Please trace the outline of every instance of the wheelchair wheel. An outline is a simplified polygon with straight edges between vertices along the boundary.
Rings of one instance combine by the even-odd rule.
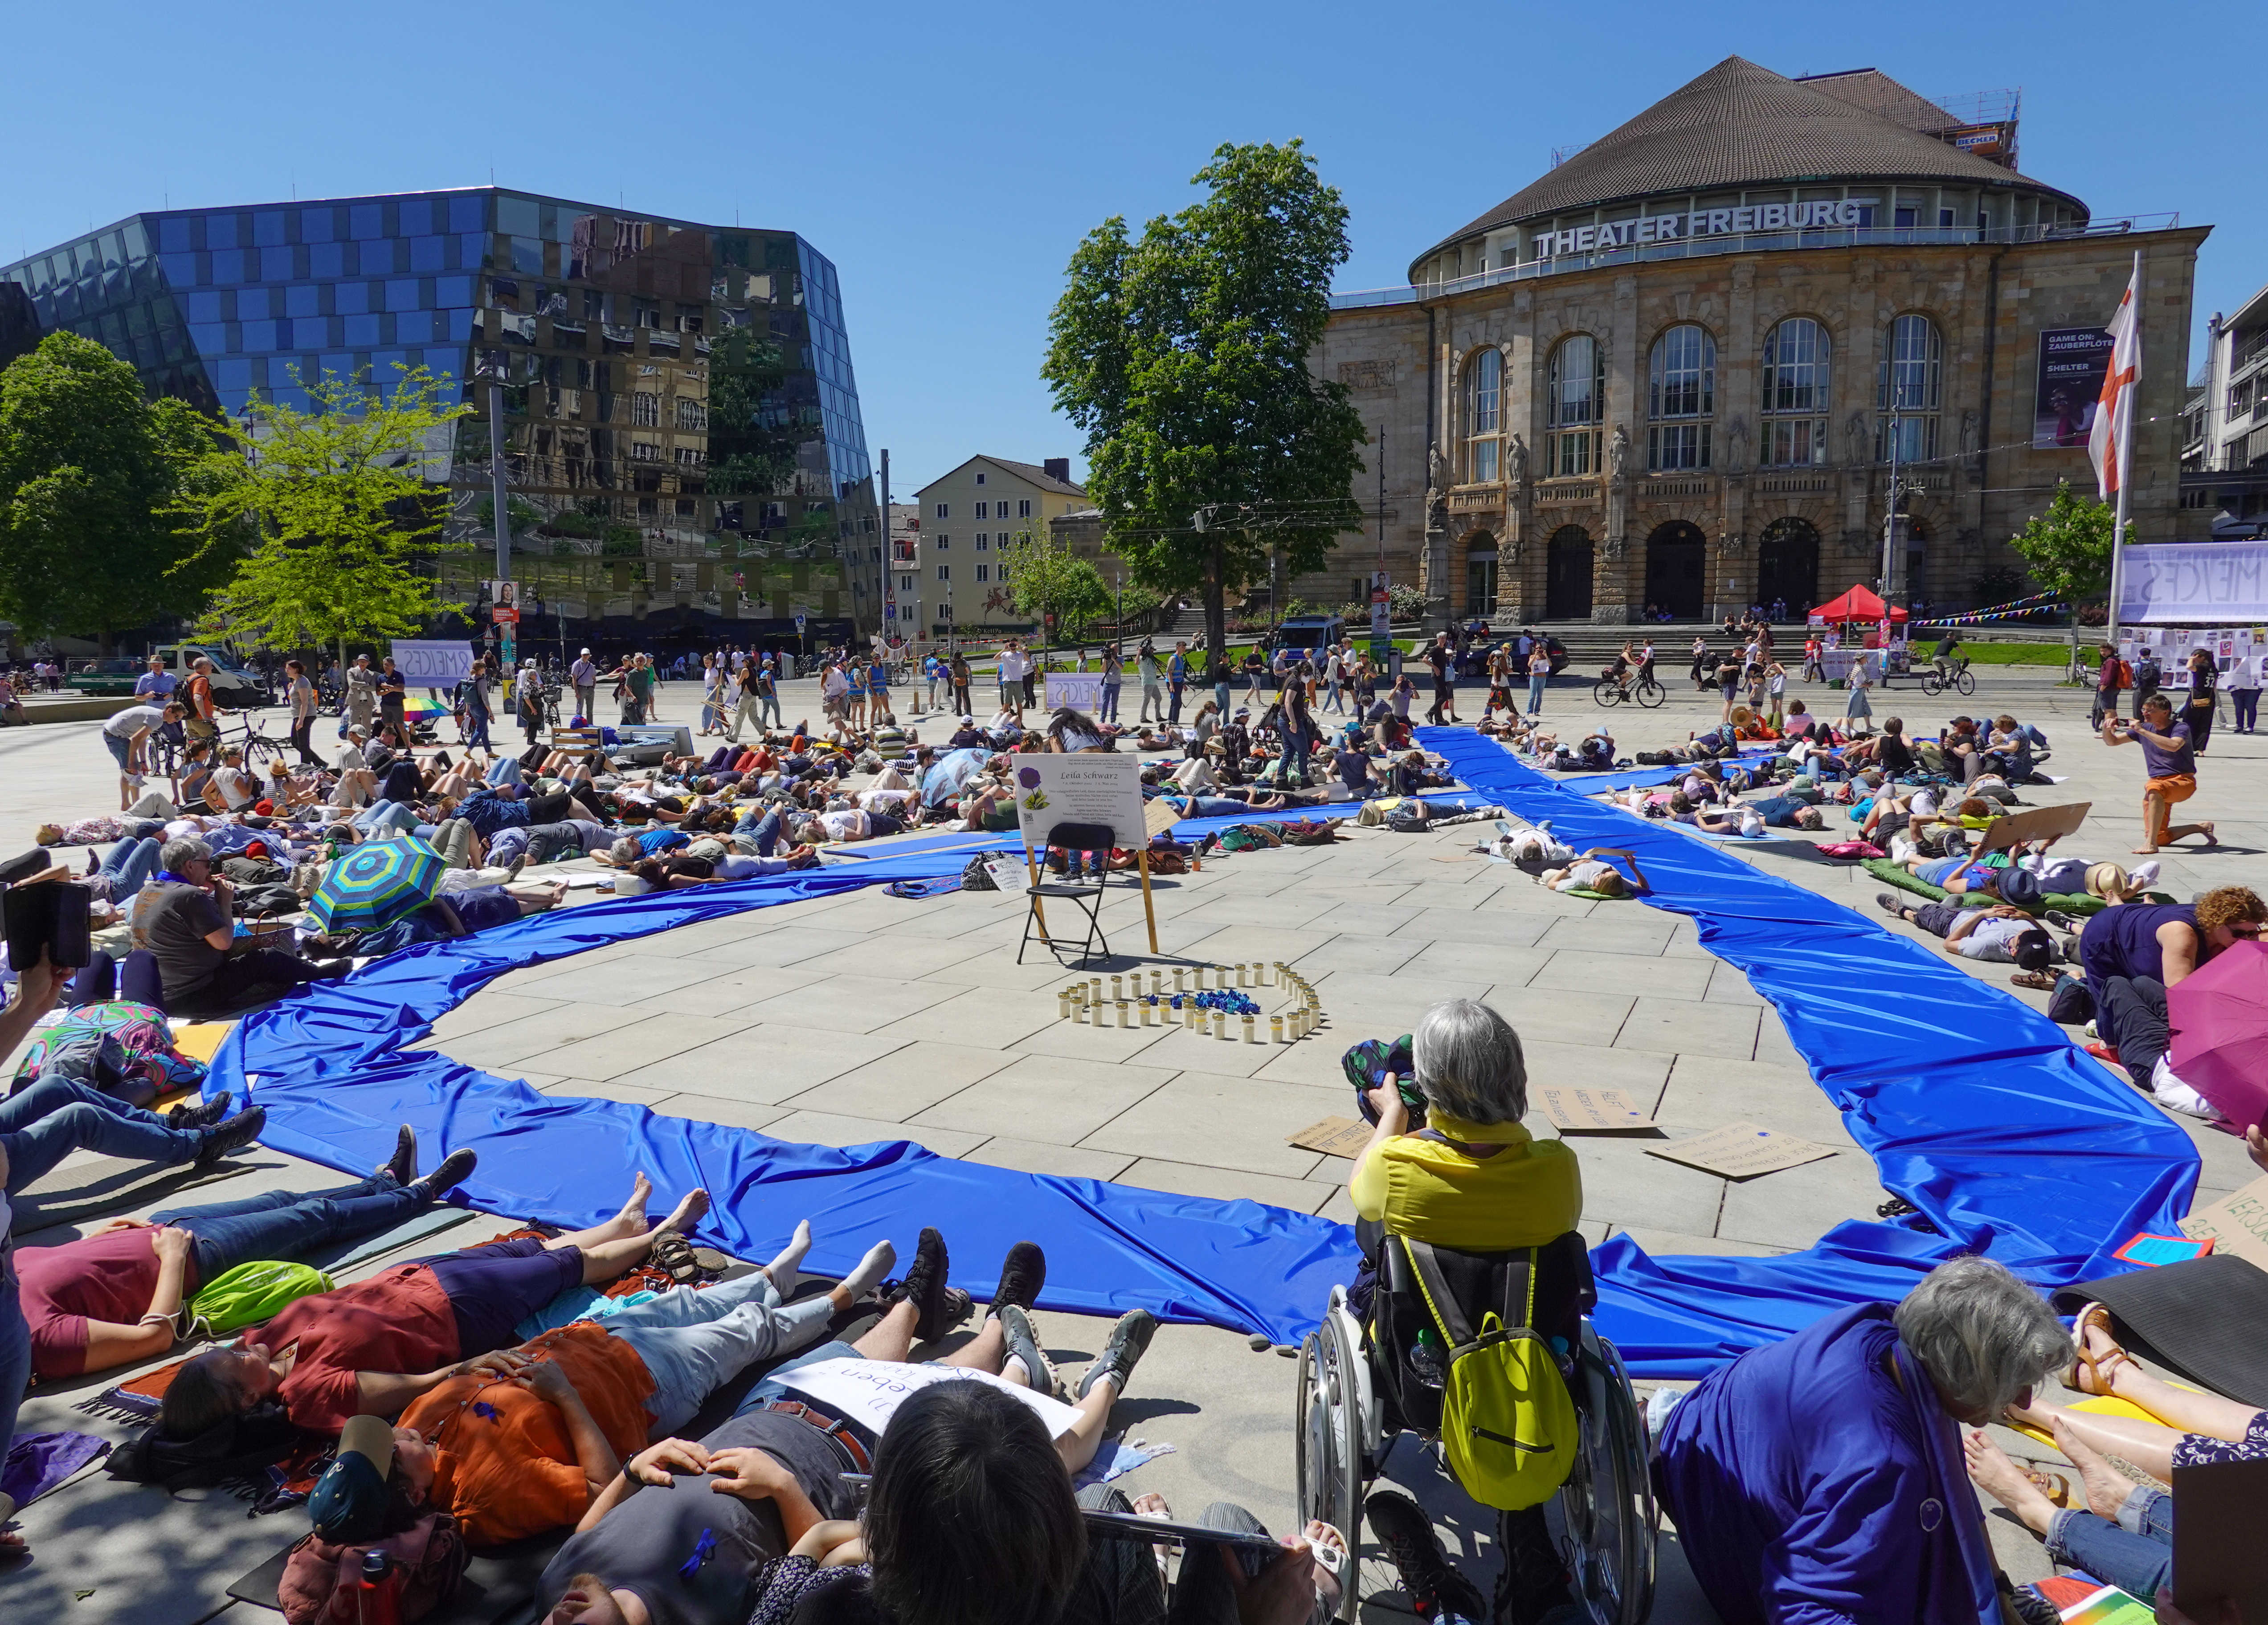
[[[1318,1519],[1340,1531],[1351,1553],[1359,1553],[1365,1468],[1363,1455],[1363,1385],[1353,1364],[1363,1356],[1345,1346],[1339,1320],[1330,1315],[1303,1342],[1299,1359],[1295,1415],[1297,1503],[1300,1525]],[[1338,1616],[1351,1622],[1359,1606],[1359,1564],[1351,1564]]]
[[[1666,691],[1660,683],[1651,679],[1645,679],[1636,686],[1635,693],[1638,702],[1645,709],[1654,709],[1661,705],[1666,698]]]
[[[1651,1611],[1659,1515],[1647,1468],[1645,1429],[1624,1367],[1613,1344],[1587,1329],[1580,1376],[1585,1388],[1581,1450],[1573,1471],[1560,1494],[1568,1548],[1565,1554],[1580,1599],[1594,1625],[1641,1625]]]
[[[1958,673],[1955,681],[1960,693],[1964,695],[1972,695],[1975,691],[1975,680],[1970,671],[1964,667]]]

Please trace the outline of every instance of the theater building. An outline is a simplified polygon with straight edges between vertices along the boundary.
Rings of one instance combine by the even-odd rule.
[[[1341,537],[1329,568],[1294,586],[1309,599],[1351,596],[1382,550],[1395,580],[1418,579],[1440,616],[1625,623],[1664,614],[1687,621],[1783,599],[1792,615],[1859,582],[1940,608],[2005,596],[2010,537],[2066,478],[2091,486],[2086,431],[2108,352],[2101,330],[2118,306],[2139,251],[2145,280],[2144,355],[2131,510],[2141,541],[2173,539],[2179,502],[2179,440],[2195,253],[2210,228],[2165,219],[2096,220],[2082,200],[2016,169],[2014,97],[1965,107],[1934,104],[1872,69],[1794,79],[1731,57],[1417,256],[1406,287],[1336,294],[1316,371],[1350,387],[1373,441],[1353,494],[1373,517],[1365,534]]]

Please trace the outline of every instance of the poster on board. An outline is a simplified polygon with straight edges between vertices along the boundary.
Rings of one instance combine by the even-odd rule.
[[[2047,329],[2040,333],[2032,446],[2036,449],[2086,449],[2113,345],[2110,335],[2100,327]]]
[[[473,655],[469,643],[460,641],[427,641],[394,640],[388,649],[410,688],[451,689],[470,675]]]
[[[1107,825],[1113,830],[1113,847],[1139,851],[1149,842],[1138,757],[1075,752],[1068,754],[1026,754],[1013,757],[1020,834],[1028,849],[1044,849],[1049,831],[1059,823],[1072,822]]]
[[[1101,709],[1102,680],[1100,673],[1048,673],[1044,679],[1044,693],[1047,708],[1051,711],[1068,707],[1094,717]]]

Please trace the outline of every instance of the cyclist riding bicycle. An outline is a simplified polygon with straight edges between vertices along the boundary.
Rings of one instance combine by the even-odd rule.
[[[1942,680],[1952,673],[1952,658],[1961,642],[1957,630],[1948,627],[1933,651],[1933,665],[1937,674]]]

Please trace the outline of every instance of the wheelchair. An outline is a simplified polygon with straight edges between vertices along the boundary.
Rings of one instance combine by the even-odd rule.
[[[1596,1304],[1587,1246],[1579,1232],[1570,1232],[1535,1250],[1537,1327],[1571,1351],[1560,1360],[1581,1432],[1570,1474],[1556,1493],[1558,1554],[1571,1576],[1574,1596],[1595,1625],[1641,1625],[1651,1611],[1660,1517],[1648,1472],[1646,1431],[1624,1364],[1612,1342],[1598,1335],[1587,1312]],[[1299,1356],[1295,1417],[1298,1504],[1300,1523],[1317,1518],[1343,1532],[1351,1550],[1359,1551],[1364,1499],[1388,1451],[1403,1432],[1417,1433],[1439,1460],[1442,1387],[1412,1371],[1408,1353],[1420,1329],[1435,1324],[1403,1250],[1381,1237],[1369,1326],[1355,1311],[1345,1287],[1333,1287],[1321,1325],[1305,1341]],[[1466,1254],[1435,1247],[1460,1302],[1471,1312],[1470,1290],[1501,1263],[1526,1254]],[[1360,1602],[1359,1562],[1349,1573],[1340,1617],[1353,1621]]]

